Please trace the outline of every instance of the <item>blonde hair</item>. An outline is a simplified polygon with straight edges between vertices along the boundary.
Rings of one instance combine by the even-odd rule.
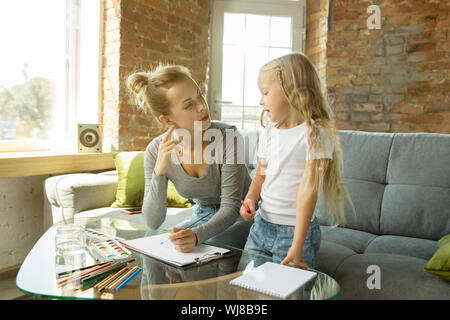
[[[150,112],[155,118],[159,118],[160,115],[170,115],[170,102],[167,98],[166,91],[176,83],[180,82],[187,79],[192,79],[189,69],[181,65],[159,64],[155,69],[147,72],[136,72],[128,76],[126,83],[127,88],[134,94],[138,108],[144,111],[145,113]]]
[[[315,171],[314,188],[317,192],[322,191],[324,196],[330,225],[341,225],[345,223],[345,217],[342,193],[346,194],[355,215],[355,209],[348,192],[342,182],[340,173],[343,169],[342,152],[339,136],[335,128],[333,112],[327,100],[327,95],[322,85],[316,69],[307,56],[300,52],[295,52],[272,60],[265,64],[259,71],[274,71],[292,111],[296,118],[292,119],[299,123],[305,122],[307,127],[310,158],[317,144],[321,153],[323,152],[320,137],[319,129],[313,124],[311,120],[324,129],[328,136],[334,144],[333,159],[319,159],[313,162]],[[263,125],[264,110],[261,116],[261,125]]]

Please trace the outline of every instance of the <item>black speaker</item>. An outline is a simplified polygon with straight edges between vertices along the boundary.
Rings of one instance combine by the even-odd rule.
[[[77,137],[78,142],[77,145],[77,151],[80,153],[90,153],[101,152],[100,125],[98,124],[78,124]]]

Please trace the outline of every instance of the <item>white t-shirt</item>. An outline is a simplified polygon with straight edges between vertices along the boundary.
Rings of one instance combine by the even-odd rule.
[[[276,123],[271,123],[262,131],[259,139],[258,152],[257,154],[259,158],[264,158],[268,161],[265,173],[265,180],[262,186],[261,195],[260,211],[263,218],[272,223],[286,225],[295,225],[296,219],[296,203],[297,193],[305,168],[307,160],[324,158],[332,159],[334,145],[323,128],[313,123],[319,129],[320,135],[320,142],[322,146],[322,155],[318,145],[313,149],[312,159],[309,156],[309,147],[306,122],[300,125],[289,129],[279,129],[275,127]]]

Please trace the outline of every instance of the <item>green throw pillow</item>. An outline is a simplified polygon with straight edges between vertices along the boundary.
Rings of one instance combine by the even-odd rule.
[[[173,183],[169,180],[168,182],[167,197],[167,206],[170,207],[187,208],[192,206],[192,202],[188,199],[185,198],[178,194]]]
[[[118,185],[116,193],[116,200],[110,207],[117,208],[141,207],[143,203],[145,185],[144,168],[144,154],[143,150],[138,152],[116,152],[112,153],[118,175]],[[178,194],[172,182],[169,179],[167,194],[167,207],[191,207],[192,203]]]
[[[441,238],[438,242],[439,248],[424,268],[426,272],[441,277],[446,280],[450,281],[450,234],[448,234]]]
[[[145,186],[144,169],[144,152],[114,152],[112,153],[118,175],[118,183],[115,202],[110,206],[114,208],[135,207],[142,207]]]

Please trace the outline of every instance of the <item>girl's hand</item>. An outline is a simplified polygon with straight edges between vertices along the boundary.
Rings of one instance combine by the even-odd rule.
[[[175,151],[174,147],[181,142],[182,138],[181,136],[178,140],[169,140],[170,135],[174,131],[175,127],[171,126],[163,138],[161,142],[158,150],[158,154],[155,166],[154,171],[157,176],[162,176],[166,174],[170,165],[171,154]]]
[[[169,236],[169,238],[174,245],[176,250],[184,253],[188,252],[192,252],[194,250],[197,240],[196,234],[190,229],[185,229],[173,227],[172,230],[173,233]]]
[[[249,213],[243,204],[242,206],[241,204],[240,213],[240,214],[245,221],[252,221],[254,218],[256,213],[255,210],[255,205],[253,200],[248,198],[243,202],[247,205],[251,212]]]
[[[302,251],[297,248],[293,246],[292,245],[287,254],[287,255],[281,263],[283,265],[293,265],[300,268],[304,269],[308,269],[308,265],[307,263],[302,261]]]

